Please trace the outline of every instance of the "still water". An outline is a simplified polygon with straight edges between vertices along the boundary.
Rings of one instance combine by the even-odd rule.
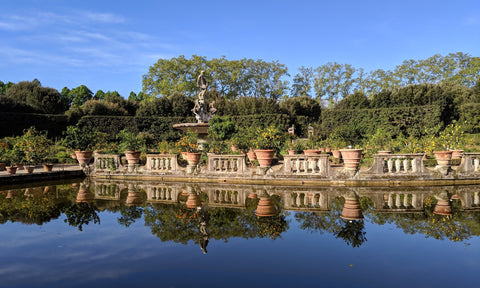
[[[0,188],[0,237],[2,245],[0,252],[0,287],[308,287],[476,287],[480,261],[480,186],[410,188],[292,188],[269,186],[224,186],[217,184],[197,184],[146,182],[96,182]]]

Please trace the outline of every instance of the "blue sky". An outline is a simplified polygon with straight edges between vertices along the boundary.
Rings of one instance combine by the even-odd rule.
[[[61,90],[65,86],[72,88],[84,84],[95,93],[99,88],[106,92],[116,90],[127,97],[130,91],[139,92],[142,88],[142,77],[159,58],[198,55],[211,59],[225,55],[228,60],[248,58],[270,61],[277,60],[289,68],[292,77],[300,66],[317,67],[332,62],[349,64],[367,71],[378,69],[392,69],[406,59],[425,59],[436,54],[463,52],[475,57],[480,57],[480,0],[445,1],[441,0],[414,0],[392,1],[388,0],[284,1],[245,0],[241,1],[160,1],[40,0],[1,0],[0,27],[0,81],[16,82],[38,78],[43,85]]]

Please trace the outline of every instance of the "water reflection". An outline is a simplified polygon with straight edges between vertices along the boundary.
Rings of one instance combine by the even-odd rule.
[[[430,187],[412,189],[384,188],[350,188],[346,187],[298,188],[263,186],[179,183],[92,181],[87,182],[22,188],[0,191],[0,224],[8,221],[41,225],[64,215],[64,222],[80,231],[89,225],[101,223],[101,211],[118,212],[117,222],[127,228],[137,221],[143,221],[153,234],[161,240],[186,244],[190,241],[199,245],[203,253],[207,253],[207,246],[211,239],[226,241],[233,237],[278,239],[290,228],[287,219],[288,213],[294,213],[294,219],[301,229],[314,233],[329,233],[352,247],[359,247],[368,240],[364,221],[368,220],[378,225],[393,224],[407,234],[422,234],[439,240],[462,241],[480,233],[479,196],[480,187],[476,186]]]

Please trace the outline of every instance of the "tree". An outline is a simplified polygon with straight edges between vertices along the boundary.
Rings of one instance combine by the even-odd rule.
[[[262,60],[243,59],[230,61],[224,57],[209,60],[204,57],[193,55],[190,59],[186,59],[183,55],[176,58],[168,59],[159,59],[154,65],[149,68],[149,73],[143,76],[143,89],[144,93],[150,94],[155,97],[172,95],[176,91],[183,93],[189,98],[193,98],[198,94],[199,90],[196,84],[196,79],[201,71],[205,71],[205,77],[210,86],[228,99],[234,99],[240,96],[264,97],[277,99],[283,95],[287,88],[287,82],[282,78],[288,75],[286,67],[276,61],[272,62],[266,62]]]
[[[81,85],[71,90],[68,95],[71,100],[71,105],[80,106],[85,102],[88,100],[92,99],[93,95],[92,91],[86,86],[85,85]]]
[[[349,64],[341,64],[334,62],[330,62],[315,69],[316,75],[314,80],[314,84],[317,100],[320,101],[322,97],[326,97],[330,107],[335,104],[341,99],[354,91],[359,81],[359,77],[358,79],[355,72],[360,71],[363,76],[363,70],[358,70],[354,68]]]
[[[5,83],[1,81],[0,82],[0,95],[5,95],[7,90],[15,84],[11,82],[9,82]]]
[[[64,112],[64,106],[60,94],[56,89],[47,87],[42,87],[40,82],[36,79],[32,81],[23,81],[13,85],[6,91],[6,97],[10,98],[20,104],[30,106],[35,111],[41,113],[47,113],[55,114]]]
[[[313,78],[313,68],[307,67],[303,66],[299,68],[299,73],[296,74],[293,79],[292,89],[291,89],[293,97],[306,96],[310,97],[311,95],[312,84]]]

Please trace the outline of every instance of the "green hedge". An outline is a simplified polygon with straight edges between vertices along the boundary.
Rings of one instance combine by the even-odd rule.
[[[322,112],[322,123],[321,128],[323,132],[328,134],[341,127],[349,127],[349,129],[357,129],[359,133],[365,135],[374,134],[377,129],[381,127],[385,130],[394,134],[402,133],[407,136],[410,135],[419,136],[426,128],[433,127],[438,124],[441,124],[441,110],[439,106],[402,107],[373,109],[337,110],[326,110]]]
[[[67,125],[71,125],[68,120],[68,116],[63,115],[43,114],[8,112],[1,112],[0,117],[0,137],[18,136],[23,134],[23,130],[35,125],[37,130],[42,131],[48,131],[48,136],[52,138],[62,136],[62,131],[66,130]]]

